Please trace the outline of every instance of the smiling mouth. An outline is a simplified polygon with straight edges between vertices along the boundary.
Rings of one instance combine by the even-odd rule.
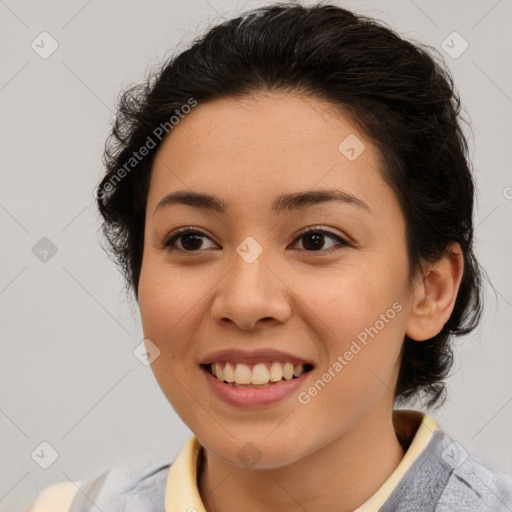
[[[313,369],[313,365],[309,364],[295,364],[288,362],[263,362],[255,364],[247,364],[228,361],[224,362],[217,362],[201,365],[205,370],[218,380],[234,387],[259,388],[274,385],[280,382],[296,379]]]

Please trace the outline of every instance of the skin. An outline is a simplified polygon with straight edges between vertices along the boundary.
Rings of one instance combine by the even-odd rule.
[[[161,351],[151,367],[165,396],[205,449],[197,484],[207,511],[352,511],[374,495],[404,457],[391,423],[395,389],[404,334],[422,342],[438,333],[451,314],[464,267],[459,247],[455,244],[439,262],[425,267],[425,278],[410,279],[405,240],[405,222],[396,197],[381,176],[379,152],[349,118],[329,104],[297,94],[270,93],[198,104],[173,130],[164,141],[155,158],[148,197],[142,269],[139,284],[139,303],[144,333]],[[402,310],[306,405],[299,403],[296,392],[276,405],[254,408],[238,408],[221,401],[208,386],[198,366],[205,353],[224,348],[277,348],[311,361],[315,365],[299,391],[306,391],[350,346],[353,340],[398,301]],[[333,188],[344,190],[367,204],[370,211],[355,205],[332,201],[276,215],[269,208],[279,194]],[[217,195],[230,204],[227,215],[183,205],[173,205],[154,211],[158,203],[169,191],[190,190]],[[190,226],[204,234],[191,250],[183,236],[175,242],[175,251],[165,249],[162,242],[178,228]],[[355,161],[349,161],[337,147],[351,133],[364,142],[366,149]],[[235,250],[248,235],[254,238],[264,250],[253,263],[246,263]],[[325,234],[316,251],[300,233],[312,225],[350,242],[347,246]],[[255,465],[248,468],[236,454],[248,442],[254,443],[261,457]]]

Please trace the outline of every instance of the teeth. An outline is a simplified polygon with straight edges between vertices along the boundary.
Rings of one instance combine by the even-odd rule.
[[[245,364],[237,364],[235,370],[235,380],[236,384],[251,384],[252,373],[249,367]]]
[[[224,367],[224,380],[230,383],[235,381],[235,370],[233,366],[228,362],[227,362]]]
[[[304,366],[303,364],[299,364],[294,366],[294,370],[293,375],[296,377],[300,376],[303,372],[304,374]]]
[[[294,367],[292,363],[291,363],[288,362],[284,364],[283,369],[283,378],[287,380],[291,380],[293,377],[294,371]]]
[[[262,363],[255,364],[251,370],[250,366],[242,363],[223,362],[216,362],[211,364],[211,372],[218,380],[232,383],[237,386],[255,386],[260,387],[283,380],[290,380],[295,377],[299,377],[305,372],[304,364],[293,365],[293,363],[288,362],[284,363],[280,362]]]
[[[252,374],[252,381],[251,383],[256,385],[261,384],[267,384],[269,381],[269,372],[265,364],[258,364],[253,367]]]
[[[216,362],[211,366],[213,367],[212,369],[215,376],[220,380],[224,380],[224,374],[223,369],[220,364]]]
[[[275,362],[271,364],[270,373],[270,379],[272,382],[276,382],[281,380],[283,375],[283,371],[281,363]]]

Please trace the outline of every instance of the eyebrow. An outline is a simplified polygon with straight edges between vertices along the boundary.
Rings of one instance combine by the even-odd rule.
[[[278,197],[272,204],[271,209],[276,214],[285,211],[292,211],[297,209],[301,209],[327,202],[337,201],[346,204],[356,206],[371,212],[367,204],[360,199],[348,193],[338,189],[321,190],[309,191],[284,194]],[[192,191],[176,191],[168,194],[160,200],[155,209],[154,213],[163,208],[176,204],[180,204],[224,214],[228,212],[229,204],[218,196]]]

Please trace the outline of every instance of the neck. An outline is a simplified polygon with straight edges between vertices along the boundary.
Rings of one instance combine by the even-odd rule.
[[[198,476],[198,488],[207,512],[233,512],[242,510],[246,512],[269,511],[302,512],[306,510],[321,510],[325,512],[350,512],[359,507],[378,490],[400,463],[404,453],[393,428],[392,411],[389,407],[384,411],[373,410],[331,443],[317,451],[291,464],[273,469],[249,469],[232,466],[205,452]]]

